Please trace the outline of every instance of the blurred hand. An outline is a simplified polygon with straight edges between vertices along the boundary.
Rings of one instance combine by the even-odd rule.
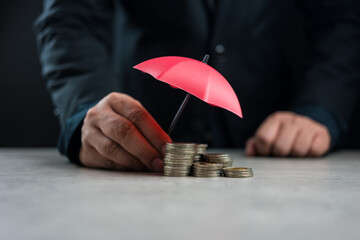
[[[105,97],[95,106],[88,111],[83,123],[81,140],[82,144],[79,155],[80,160],[83,165],[88,167],[122,170],[149,171],[147,170],[158,171],[163,170],[162,149],[165,143],[172,142],[170,138],[162,129],[152,117],[138,101],[127,95],[119,93],[112,93]]]
[[[307,117],[290,112],[276,112],[268,117],[260,126],[257,130],[254,136],[247,141],[245,149],[245,154],[249,156],[259,155],[266,156],[272,155],[275,156],[312,157],[318,157],[323,155],[329,151],[331,138],[327,127]]]

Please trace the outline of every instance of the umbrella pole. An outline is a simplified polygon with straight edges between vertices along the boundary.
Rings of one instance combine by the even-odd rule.
[[[187,94],[183,101],[174,118],[168,130],[168,135],[170,136],[177,122],[185,107],[191,96],[191,94],[187,93]]]
[[[190,92],[189,94],[188,92],[184,99],[174,118],[168,130],[168,135],[170,136],[177,122],[183,111],[191,96]],[[209,56],[210,55],[206,54],[203,59],[202,62],[206,63],[207,64],[209,57]]]

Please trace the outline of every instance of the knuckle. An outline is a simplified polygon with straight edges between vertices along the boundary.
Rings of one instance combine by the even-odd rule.
[[[273,112],[273,117],[276,119],[281,119],[285,117],[285,116],[289,116],[289,112],[283,111],[278,111],[274,113]]]
[[[96,108],[94,107],[93,107],[89,109],[86,114],[85,120],[89,118],[93,118],[93,117],[97,116],[98,112]]]
[[[115,136],[119,139],[122,139],[130,135],[132,132],[134,128],[134,125],[129,121],[123,120],[119,120],[121,121],[117,121],[114,125],[114,132]]]
[[[329,137],[330,135],[328,128],[324,126],[320,126],[319,130],[318,130],[320,135],[324,136]]]
[[[306,130],[310,130],[312,127],[311,123],[307,117],[303,116],[296,116],[295,118],[294,116],[292,123],[295,125],[293,126],[297,126],[300,128],[298,129]]]
[[[114,104],[120,108],[125,106],[128,105],[129,101],[133,100],[132,99],[132,97],[126,94],[115,92],[113,92],[109,94],[106,99],[108,100],[106,101],[112,105],[113,104]]]
[[[296,124],[300,126],[302,129],[311,130],[309,129],[314,129],[314,121],[310,118],[306,116],[297,116],[296,120]]]
[[[81,144],[84,146],[89,147],[91,146],[91,142],[90,144],[89,140],[91,137],[90,131],[88,127],[84,125],[83,125],[81,129]]]
[[[103,150],[106,156],[110,157],[115,156],[118,149],[116,144],[110,140],[109,140],[105,142],[103,146]]]
[[[269,120],[271,120],[275,122],[278,122],[283,121],[283,113],[281,112],[277,112],[273,113],[271,116],[270,114]]]
[[[114,101],[118,99],[120,94],[116,92],[112,92],[110,93],[106,96],[106,99],[109,101]]]
[[[128,117],[131,122],[137,123],[141,122],[146,119],[147,115],[146,111],[139,106],[138,107],[134,107],[130,112]]]
[[[128,100],[134,100],[132,99],[134,98],[129,95],[125,93],[117,93],[120,97]]]
[[[298,118],[305,122],[309,123],[313,123],[315,121],[313,119],[307,116],[302,115],[298,115]]]
[[[135,99],[133,99],[134,103],[140,107],[142,107],[142,106],[141,102]]]
[[[272,118],[277,120],[278,119],[282,117],[283,113],[279,111],[274,113],[271,115]]]
[[[88,135],[88,131],[85,125],[83,125],[81,129],[81,141],[82,143],[86,142],[86,141]]]
[[[124,105],[130,101],[131,101],[135,100],[129,95],[124,93],[115,93],[115,95],[114,100],[118,103],[120,103]]]
[[[291,122],[294,124],[302,124],[304,121],[304,117],[299,115],[298,116],[294,116],[291,118]]]
[[[299,115],[296,114],[292,112],[288,111],[279,111],[274,113],[274,118],[280,121],[289,121],[291,122],[296,121],[299,116]]]
[[[256,138],[260,144],[264,144],[267,145],[271,144],[271,139],[269,135],[263,132],[260,132],[256,134]]]

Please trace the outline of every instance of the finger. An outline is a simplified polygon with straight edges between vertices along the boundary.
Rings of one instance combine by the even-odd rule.
[[[278,156],[282,156],[284,157],[289,155],[291,151],[292,147],[297,136],[299,130],[299,126],[295,124],[294,123],[292,118],[291,118],[285,122],[282,123],[280,128],[279,133],[274,142],[272,149],[273,155]]]
[[[254,137],[252,137],[248,139],[246,143],[245,151],[245,155],[250,156],[254,156],[256,155],[255,146],[255,141]]]
[[[329,134],[327,133],[323,134],[316,134],[311,145],[310,150],[308,155],[311,157],[318,157],[322,156],[329,151],[330,147],[330,143],[331,139]]]
[[[157,150],[162,155],[162,147],[167,143],[172,142],[171,138],[165,132],[155,120],[141,104],[137,101],[131,97],[127,95],[117,95],[112,102],[110,101],[112,107],[115,112],[124,117],[134,124],[138,129],[144,136]]]
[[[125,118],[113,112],[111,112],[102,118],[97,123],[101,130],[104,134],[124,148],[125,150],[138,159],[147,167],[155,171],[161,171],[162,169],[160,165],[158,165],[160,156],[159,152],[151,145],[131,122]]]
[[[140,161],[128,152],[118,144],[109,138],[104,135],[100,130],[96,128],[92,128],[88,133],[91,134],[91,138],[88,139],[89,144],[93,147],[104,157],[128,169],[131,169],[137,171],[148,171],[149,169]]]
[[[298,157],[303,157],[307,156],[310,150],[311,145],[313,141],[314,135],[315,137],[313,129],[306,128],[304,129],[305,128],[301,129],[292,147],[291,154],[291,156]]]
[[[79,156],[83,165],[87,167],[94,168],[108,169],[115,170],[119,170],[124,171],[122,170],[127,170],[127,168],[116,163],[108,159],[107,159],[97,152],[96,149],[90,146],[86,146],[88,147],[81,147],[80,150]]]
[[[255,149],[257,154],[262,155],[268,155],[271,153],[271,149],[280,129],[281,124],[280,126],[281,120],[274,116],[271,116],[264,121],[256,132],[255,135]]]

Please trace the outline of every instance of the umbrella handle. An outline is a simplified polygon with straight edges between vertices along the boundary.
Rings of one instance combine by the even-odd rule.
[[[175,116],[168,130],[168,135],[170,136],[177,122],[183,111],[191,96],[190,92],[189,94],[188,92],[184,99]],[[207,64],[209,57],[209,56],[210,55],[206,54],[203,59],[202,62],[206,64]]]

